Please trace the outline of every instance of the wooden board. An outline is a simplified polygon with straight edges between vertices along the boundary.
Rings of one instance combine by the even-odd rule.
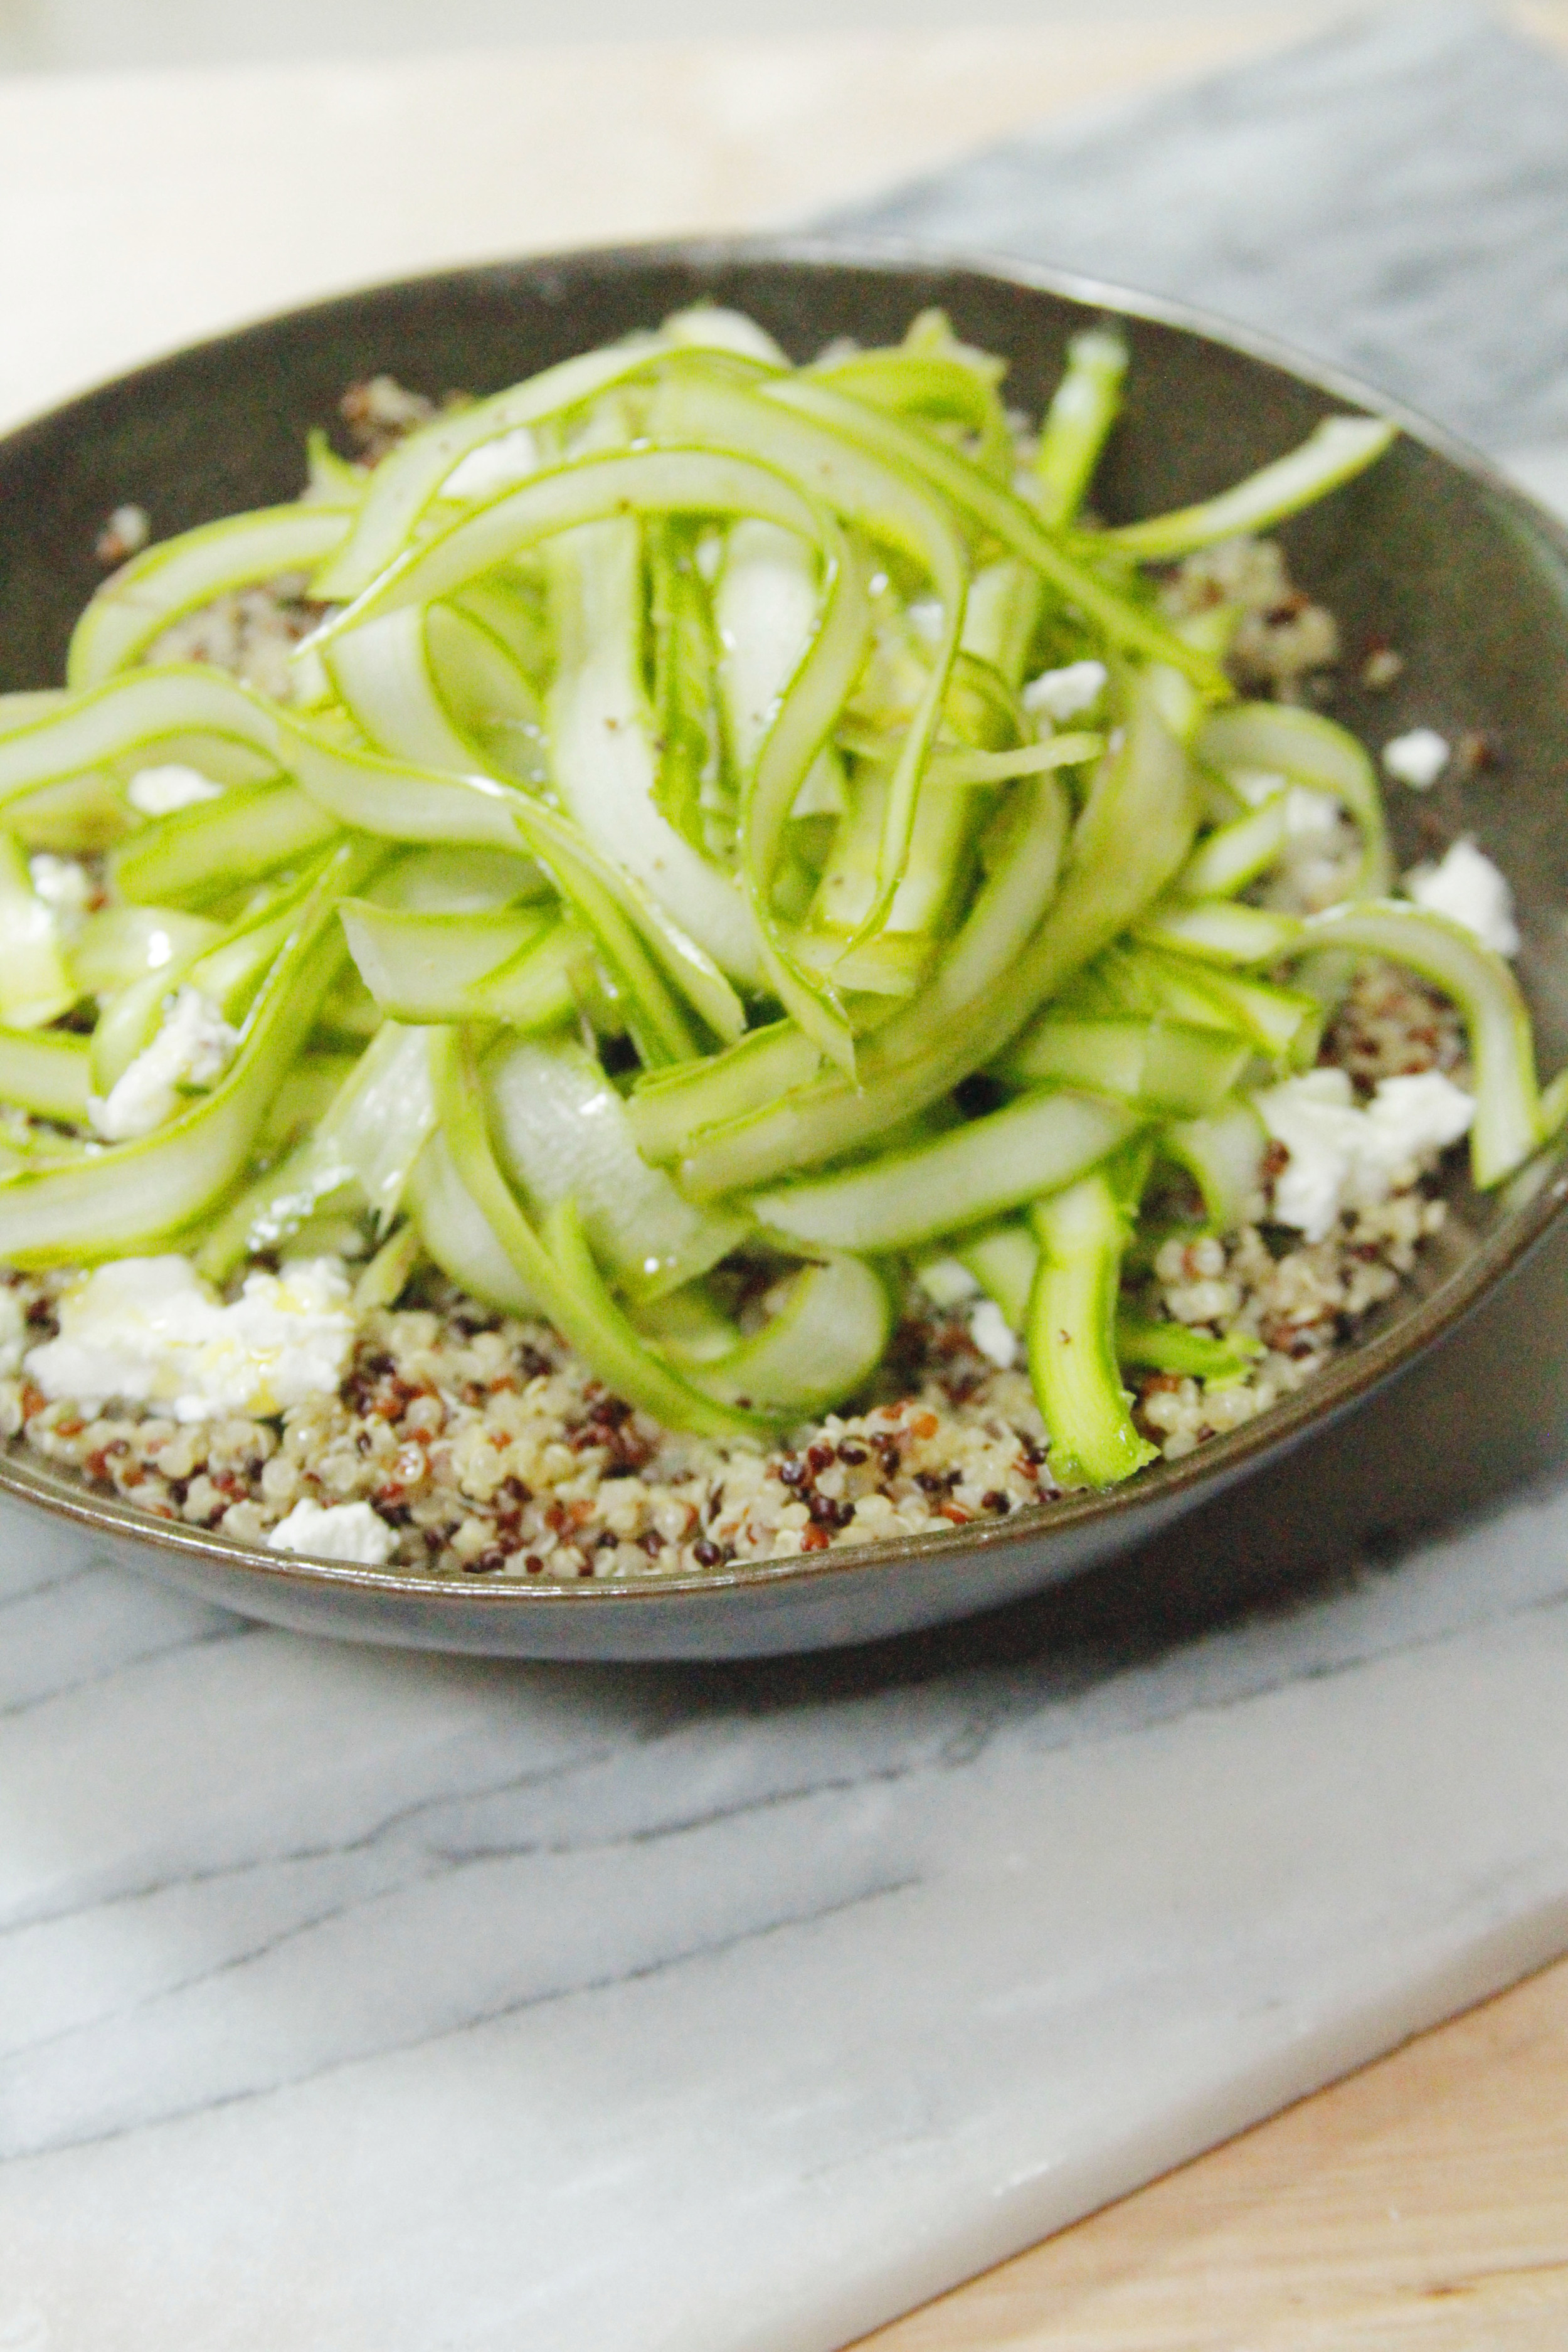
[[[868,2352],[1560,2352],[1568,2342],[1568,1962],[1563,1963],[862,2343]]]

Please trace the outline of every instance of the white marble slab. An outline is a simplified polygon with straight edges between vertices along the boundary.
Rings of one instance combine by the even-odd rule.
[[[247,1629],[5,1528],[5,1660],[14,1694],[0,1724],[0,2338],[9,2352],[479,2351],[825,2351],[1547,1958],[1568,1939],[1568,1495],[1553,1490],[1296,1612],[1142,1656],[1078,1648],[998,1657],[989,1636],[950,1637],[942,1669],[910,1681],[907,1660],[678,1673],[532,1669],[380,1654]]]

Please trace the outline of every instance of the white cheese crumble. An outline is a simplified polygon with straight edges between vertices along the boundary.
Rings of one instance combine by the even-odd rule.
[[[384,1565],[391,1554],[395,1541],[394,1530],[363,1501],[323,1507],[310,1498],[301,1501],[269,1533],[267,1545],[274,1550],[373,1566]]]
[[[1310,1243],[1322,1240],[1333,1230],[1342,1208],[1373,1206],[1401,1181],[1412,1181],[1423,1160],[1460,1139],[1473,1123],[1474,1099],[1437,1071],[1384,1078],[1365,1109],[1356,1107],[1349,1074],[1339,1068],[1321,1068],[1259,1092],[1253,1098],[1269,1137],[1285,1146],[1290,1157],[1274,1189],[1274,1215],[1279,1223],[1300,1230]]]
[[[1507,958],[1517,954],[1521,941],[1513,917],[1513,897],[1508,880],[1468,835],[1459,836],[1437,864],[1426,863],[1411,870],[1403,879],[1406,894],[1419,906],[1457,921],[1499,954]]]
[[[969,1318],[969,1335],[976,1349],[1002,1370],[1009,1370],[1015,1362],[1017,1348],[1016,1338],[996,1301],[985,1297],[975,1306]]]
[[[1286,840],[1292,847],[1319,852],[1333,844],[1339,830],[1341,803],[1333,794],[1309,787],[1292,786],[1287,793],[1284,810]]]
[[[1390,740],[1384,747],[1381,759],[1385,772],[1391,778],[1420,792],[1432,788],[1447,766],[1450,756],[1450,745],[1443,736],[1430,729],[1419,728]]]
[[[1089,709],[1098,700],[1107,684],[1109,673],[1105,665],[1096,660],[1087,659],[1040,674],[1023,688],[1021,698],[1024,707],[1032,716],[1043,716],[1058,725]]]
[[[127,1067],[105,1098],[89,1097],[89,1117],[96,1133],[107,1141],[131,1140],[151,1133],[173,1115],[179,1105],[181,1086],[208,1087],[221,1075],[237,1045],[237,1034],[223,1018],[217,1007],[195,986],[182,984],[155,1037]]]
[[[944,1309],[953,1307],[979,1296],[981,1286],[973,1275],[954,1257],[947,1255],[928,1260],[917,1268],[917,1278],[921,1287],[937,1307]]]
[[[56,913],[68,917],[79,917],[86,911],[95,894],[95,885],[86,867],[74,858],[39,852],[28,859],[29,877],[35,895]]]
[[[485,499],[530,477],[538,468],[538,448],[534,435],[528,426],[519,426],[469,450],[442,484],[441,496],[447,499]]]
[[[139,770],[131,779],[126,794],[132,807],[151,817],[160,817],[221,796],[223,788],[189,765],[169,763]]]
[[[330,1258],[291,1262],[279,1274],[252,1273],[237,1300],[224,1306],[182,1255],[114,1261],[82,1276],[59,1299],[58,1337],[31,1349],[25,1368],[47,1398],[73,1398],[93,1412],[111,1399],[167,1405],[178,1422],[194,1422],[219,1414],[268,1415],[338,1388],[349,1359],[354,1329],[349,1282],[341,1265]]]

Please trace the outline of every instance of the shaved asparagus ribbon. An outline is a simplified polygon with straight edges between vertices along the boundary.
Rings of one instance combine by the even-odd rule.
[[[1538,1089],[1530,1018],[1521,992],[1506,962],[1462,926],[1441,915],[1396,900],[1375,900],[1329,909],[1302,927],[1301,949],[1340,949],[1385,958],[1417,973],[1453,1001],[1464,1020],[1475,1070],[1476,1112],[1470,1138],[1473,1180],[1482,1190],[1496,1185],[1523,1163],[1544,1139],[1549,1121]]]
[[[1052,1444],[1052,1471],[1064,1485],[1103,1487],[1121,1482],[1155,1457],[1156,1447],[1136,1429],[1129,1410],[1131,1401],[1121,1386],[1115,1330],[1121,1268],[1149,1164],[1147,1150],[1137,1148],[1034,1203],[1030,1219],[1039,1255],[1026,1314],[1030,1370]]]
[[[1388,889],[1394,873],[1384,815],[1375,772],[1368,754],[1349,732],[1321,714],[1281,704],[1242,703],[1211,714],[1199,731],[1194,750],[1199,760],[1216,768],[1280,772],[1289,782],[1332,795],[1340,800],[1358,826],[1363,855],[1350,888],[1353,897],[1378,897]]]
[[[831,989],[797,965],[773,910],[772,897],[785,822],[807,772],[865,656],[866,616],[860,578],[832,514],[769,467],[700,446],[595,455],[535,478],[458,521],[397,563],[321,634],[324,646],[387,615],[419,607],[545,541],[632,513],[697,512],[762,518],[816,543],[823,564],[823,610],[817,632],[779,708],[746,786],[742,809],[745,877],[764,968],[786,1006],[834,1056],[853,1067],[854,1040]],[[675,836],[651,803],[651,777],[628,793],[606,772],[603,789],[591,761],[563,791],[575,817],[607,853],[623,860],[673,916],[679,905],[689,921],[691,897],[712,894],[718,878]],[[599,713],[589,708],[574,723],[623,740],[635,722],[626,710]],[[962,609],[963,576],[955,543],[944,579]],[[742,978],[758,977],[743,950],[730,947]],[[912,824],[913,781],[907,794]]]
[[[1169,561],[1229,538],[1268,529],[1360,474],[1387,449],[1399,430],[1391,420],[1338,415],[1323,420],[1299,448],[1211,499],[1144,521],[1120,527],[1108,534],[1114,545],[1143,561]]]
[[[376,1246],[355,1296],[392,1305],[423,1255],[497,1309],[551,1319],[608,1387],[671,1429],[757,1439],[853,1400],[885,1355],[901,1255],[958,1253],[1022,1337],[1063,1482],[1112,1484],[1151,1456],[1121,1384],[1126,1362],[1212,1381],[1245,1373],[1248,1344],[1118,1311],[1119,1272],[1155,1163],[1184,1167],[1222,1229],[1258,1214],[1264,1132],[1250,1091],[1312,1061],[1322,1024],[1325,958],[1389,957],[1446,992],[1466,1020],[1477,1077],[1476,1181],[1497,1183],[1563,1118],[1564,1081],[1538,1093],[1524,1007],[1508,969],[1455,925],[1396,900],[1376,773],[1360,744],[1319,713],[1237,700],[1221,662],[1230,619],[1173,624],[1134,570],[1275,522],[1363,470],[1394,438],[1382,421],[1331,417],[1300,447],[1198,506],[1103,531],[1078,524],[1120,406],[1128,348],[1113,323],[1076,336],[1037,446],[1019,447],[994,362],[923,312],[901,344],[794,367],[754,321],[702,308],[431,420],[367,474],[315,440],[301,500],[205,524],[147,550],[103,583],[72,636],[67,689],[0,698],[0,1259],[41,1267],[183,1245],[215,1281],[347,1215]],[[168,632],[217,598],[284,578],[321,609],[284,698],[157,653]],[[87,1115],[194,1004],[230,1057],[132,1140],[100,1145]],[[1302,920],[1249,898],[1289,856],[1294,788],[1333,796],[1362,845],[1343,903]],[[107,845],[111,903],[73,913],[28,853],[52,822]],[[1025,679],[1079,664],[1100,681],[1080,723],[1037,720]],[[765,1269],[771,1313],[752,1328],[718,1270],[736,1249]]]
[[[74,688],[97,685],[138,659],[163,631],[220,593],[314,568],[342,543],[351,528],[353,511],[323,503],[300,502],[210,524],[150,548],[116,571],[90,600],[73,634],[67,664],[67,684]]]
[[[247,1018],[234,1063],[219,1083],[163,1127],[140,1140],[111,1147],[92,1159],[44,1161],[0,1180],[0,1258],[26,1267],[88,1263],[149,1252],[211,1212],[241,1172],[273,1093],[307,1039],[346,951],[337,915],[338,901],[366,881],[385,853],[379,844],[361,844],[341,847],[300,910]]]
[[[1121,386],[1130,359],[1126,342],[1115,330],[1102,326],[1076,336],[1068,345],[1067,364],[1044,421],[1035,467],[1042,512],[1049,523],[1058,526],[1073,522],[1121,404]]]

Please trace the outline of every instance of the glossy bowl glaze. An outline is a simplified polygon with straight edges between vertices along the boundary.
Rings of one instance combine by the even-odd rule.
[[[1323,414],[1350,405],[1397,415],[1406,433],[1377,467],[1284,530],[1295,578],[1337,614],[1348,655],[1335,715],[1374,743],[1415,724],[1484,733],[1499,758],[1419,797],[1394,787],[1390,812],[1402,864],[1469,828],[1513,880],[1526,943],[1520,965],[1548,1072],[1568,1055],[1568,541],[1554,523],[1437,431],[1363,390],[1171,305],[1035,269],[795,240],[599,250],[465,270],[353,294],[213,341],[100,388],[0,442],[0,688],[57,683],[72,621],[98,582],[92,542],[106,514],[127,499],[148,509],[157,537],[298,492],[305,428],[332,422],[345,383],[384,370],[420,391],[485,393],[706,297],[749,310],[800,360],[837,335],[893,341],[920,307],[941,304],[963,338],[1009,357],[1008,395],[1036,414],[1058,375],[1068,335],[1108,309],[1125,319],[1132,347],[1129,400],[1096,487],[1097,506],[1117,521],[1203,497],[1295,445]],[[1122,1556],[1140,1555],[1144,1591],[1211,1573],[1250,1591],[1323,1547],[1462,1501],[1552,1450],[1552,1415],[1521,1413],[1519,1333],[1539,1338],[1561,1309],[1563,1179],[1545,1162],[1484,1202],[1456,1182],[1447,1230],[1379,1325],[1303,1391],[1247,1425],[1108,1495],[1075,1496],[994,1525],[687,1577],[564,1587],[439,1580],[281,1557],[152,1520],[12,1447],[0,1467],[5,1525],[23,1541],[31,1507],[74,1523],[94,1551],[176,1580],[236,1611],[301,1629],[399,1643],[541,1657],[736,1657],[868,1641],[985,1610]],[[1359,688],[1357,651],[1376,636],[1398,646],[1406,664],[1394,691],[1372,698]],[[1544,1239],[1544,1277],[1520,1268]],[[1191,1541],[1162,1533],[1190,1514]]]

